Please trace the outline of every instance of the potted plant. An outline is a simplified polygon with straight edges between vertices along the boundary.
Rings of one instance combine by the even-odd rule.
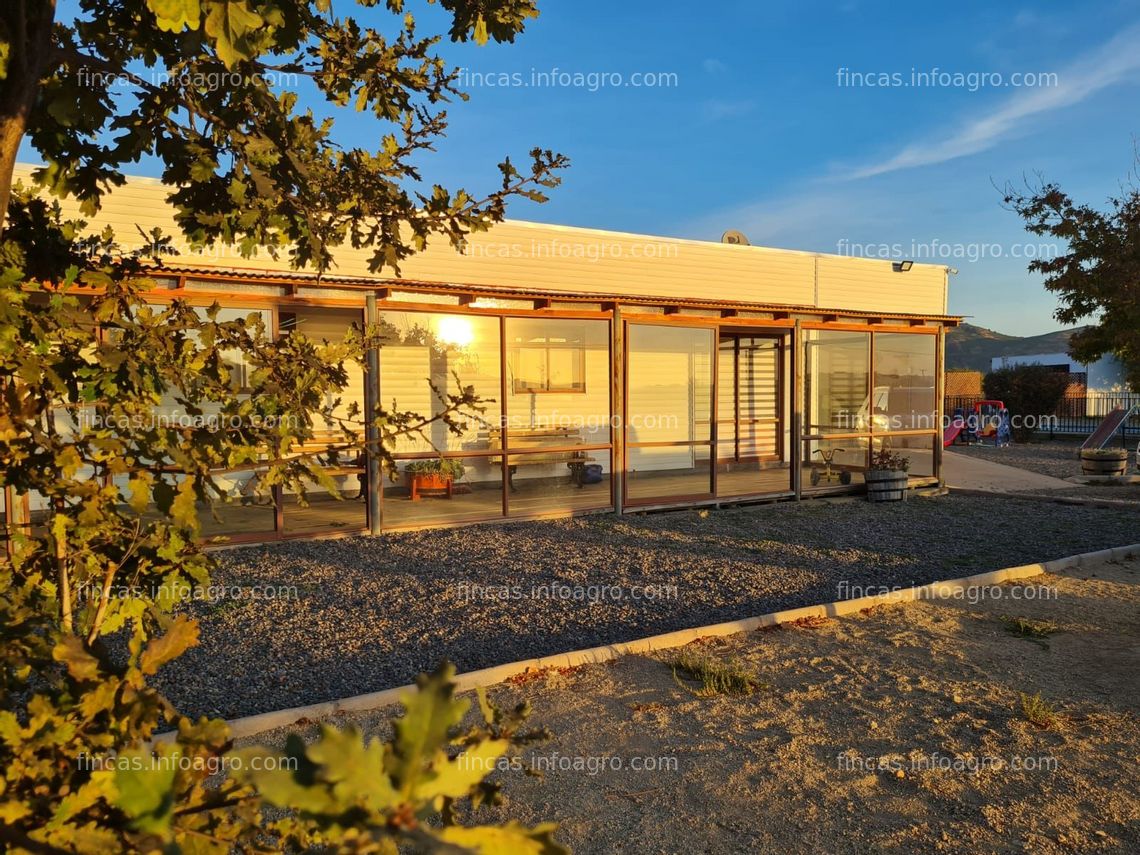
[[[895,453],[885,446],[872,455],[870,467],[865,474],[868,500],[876,502],[897,501],[905,500],[908,482],[909,458]]]
[[[425,492],[442,493],[449,499],[453,496],[453,482],[462,478],[466,469],[460,460],[440,458],[411,461],[404,469],[405,477],[411,500],[416,501]]]
[[[1082,449],[1080,455],[1083,474],[1109,477],[1126,475],[1128,466],[1128,450],[1123,449]]]

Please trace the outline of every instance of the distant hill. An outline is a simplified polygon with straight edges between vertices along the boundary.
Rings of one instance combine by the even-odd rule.
[[[1022,337],[1003,334],[980,326],[964,323],[958,327],[948,330],[946,337],[946,367],[951,370],[964,369],[989,372],[993,357],[1043,353],[1067,352],[1069,336],[1080,328],[1062,330],[1038,336]]]

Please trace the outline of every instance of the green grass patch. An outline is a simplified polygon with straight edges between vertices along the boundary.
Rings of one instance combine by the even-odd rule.
[[[1017,617],[1005,617],[1005,630],[1016,637],[1034,640],[1043,640],[1061,629],[1054,622]]]
[[[1036,727],[1043,730],[1060,729],[1062,721],[1061,717],[1048,702],[1043,699],[1039,693],[1031,696],[1021,692],[1020,697],[1021,714],[1024,718]]]
[[[710,697],[718,695],[747,696],[763,685],[735,660],[720,660],[707,655],[685,651],[671,661],[674,679],[682,687],[701,697]],[[696,683],[695,689],[691,684]]]

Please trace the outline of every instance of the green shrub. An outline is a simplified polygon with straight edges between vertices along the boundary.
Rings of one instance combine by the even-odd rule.
[[[877,471],[909,471],[910,458],[892,451],[888,445],[884,445],[872,455],[870,469]]]
[[[431,459],[416,460],[408,463],[405,468],[405,472],[413,474],[437,474],[449,477],[455,481],[461,480],[465,473],[465,467],[461,460],[450,458],[429,458]]]
[[[991,372],[984,377],[983,386],[986,398],[1002,401],[1011,414],[1021,417],[1012,431],[1015,441],[1024,442],[1032,438],[1035,429],[1024,426],[1027,418],[1038,419],[1053,416],[1069,385],[1069,374],[1036,364],[1014,366]]]

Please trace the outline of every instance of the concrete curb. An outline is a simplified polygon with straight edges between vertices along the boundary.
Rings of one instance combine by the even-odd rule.
[[[1127,474],[1122,476],[1106,476],[1086,475],[1074,476],[1064,479],[1076,485],[1082,486],[1113,485],[1131,485],[1140,484],[1140,475]]]
[[[1127,500],[1099,498],[1093,497],[1087,498],[1072,496],[1050,496],[1048,492],[1036,493],[1023,493],[972,488],[949,487],[950,494],[1032,501],[1078,506],[1084,506],[1114,509],[1125,508],[1134,508],[1138,506],[1137,502]]]
[[[503,682],[527,671],[602,663],[627,655],[680,647],[702,638],[732,635],[805,618],[845,616],[878,605],[930,599],[950,598],[963,591],[1075,568],[1099,561],[1117,559],[1140,554],[1140,543],[1038,563],[1006,568],[957,579],[897,590],[889,593],[780,611],[754,617],[666,633],[631,641],[514,662],[456,675],[457,691],[466,691]],[[348,712],[363,712],[398,703],[405,694],[416,691],[413,684],[342,699],[243,717],[228,722],[232,738],[248,737],[263,732]]]

